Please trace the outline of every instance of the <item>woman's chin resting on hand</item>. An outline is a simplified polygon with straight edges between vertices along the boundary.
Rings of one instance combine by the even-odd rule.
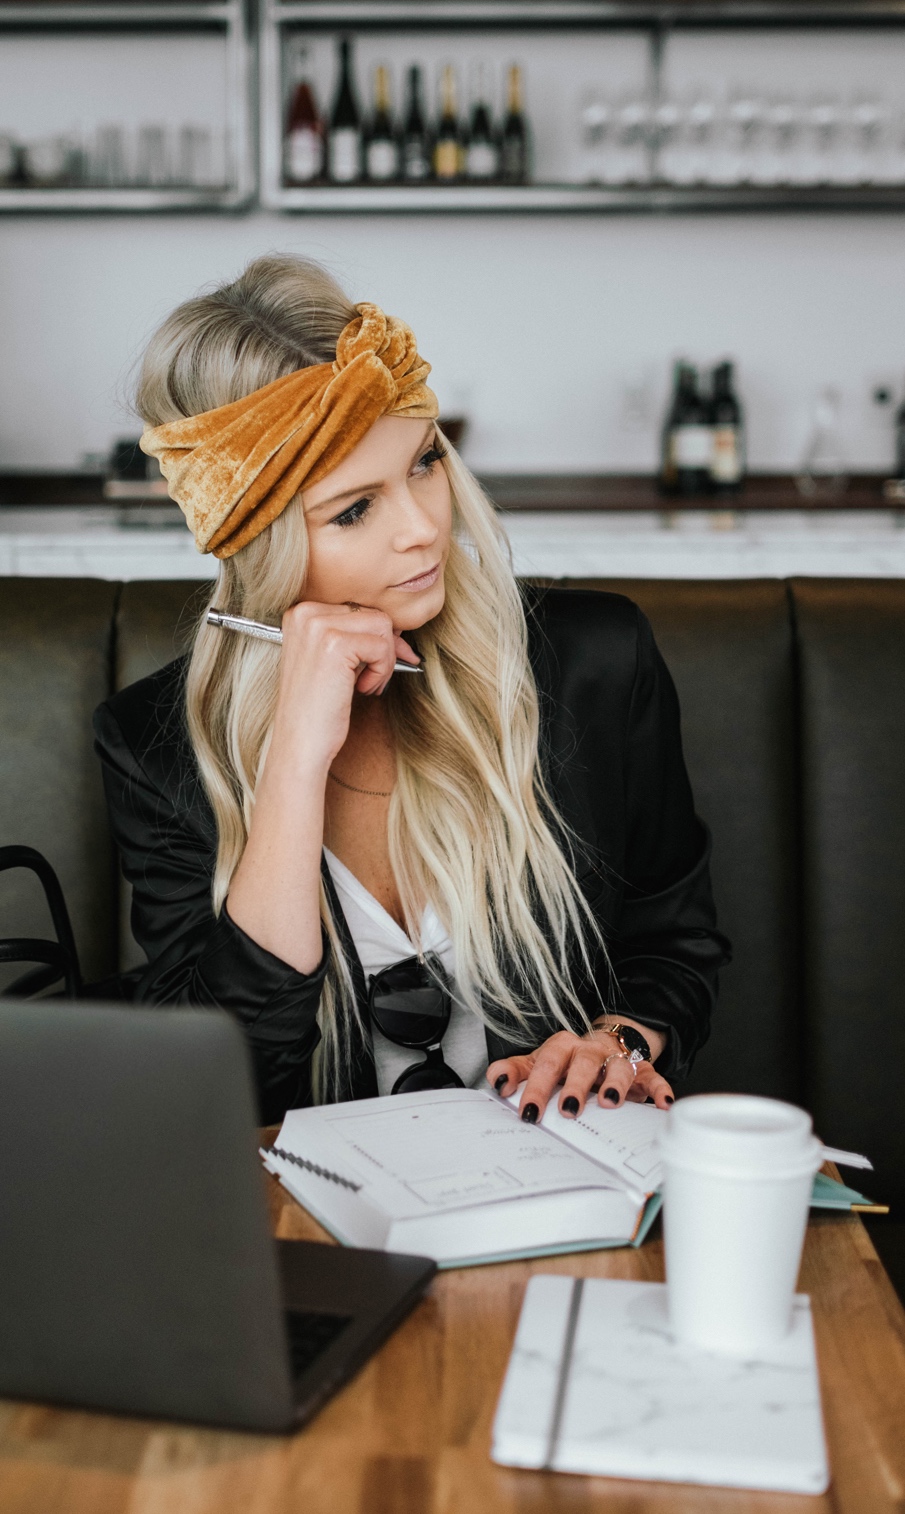
[[[653,1061],[631,1062],[622,1050],[619,1041],[600,1024],[584,1037],[565,1030],[553,1034],[532,1052],[492,1062],[487,1071],[488,1082],[505,1098],[524,1083],[519,1109],[520,1117],[528,1123],[539,1123],[550,1100],[558,1094],[558,1111],[569,1119],[578,1117],[593,1094],[602,1108],[613,1109],[628,1101],[654,1103],[663,1110],[675,1101],[672,1088],[653,1066],[666,1045],[666,1034],[621,1016],[619,1023],[637,1028],[650,1046]]]

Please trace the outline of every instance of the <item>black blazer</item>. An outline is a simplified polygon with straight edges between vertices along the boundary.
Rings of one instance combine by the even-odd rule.
[[[729,961],[729,943],[717,932],[708,868],[710,835],[696,816],[683,758],[677,695],[644,615],[623,596],[588,591],[523,589],[531,662],[539,692],[541,720],[540,754],[550,791],[573,837],[560,840],[570,852],[585,896],[603,931],[615,983],[601,957],[590,980],[579,974],[579,996],[592,1017],[610,1007],[669,1034],[658,1068],[670,1077],[683,1077],[708,1033],[719,967]],[[310,1102],[309,1061],[320,1037],[315,1018],[328,956],[311,975],[301,974],[250,939],[228,916],[211,911],[211,881],[216,851],[215,823],[188,741],[182,704],[186,661],[182,659],[113,696],[95,712],[95,729],[113,831],[133,894],[131,927],[149,963],[132,975],[132,993],[143,1003],[222,1006],[239,1017],[251,1046],[263,1122],[277,1121],[286,1109]],[[322,872],[349,962],[363,1019],[367,1024],[367,995],[363,971],[325,864]],[[352,1052],[344,1097],[376,1095],[374,1061],[367,1045]],[[489,1061],[526,1047],[523,1034],[513,1024],[509,1035],[486,1032]],[[532,1019],[532,1045],[559,1027],[534,1005],[523,1006]]]

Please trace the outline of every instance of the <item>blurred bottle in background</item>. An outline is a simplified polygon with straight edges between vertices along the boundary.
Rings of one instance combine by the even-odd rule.
[[[401,171],[403,179],[410,182],[424,182],[432,177],[432,161],[431,142],[424,111],[421,68],[413,64],[408,71],[408,95],[401,140]]]
[[[464,145],[458,115],[456,77],[455,69],[450,63],[441,68],[440,89],[441,108],[434,142],[433,157],[434,176],[437,180],[443,182],[455,181],[461,175],[464,158]]]
[[[841,395],[834,386],[826,386],[817,393],[812,409],[811,430],[796,484],[800,493],[807,499],[814,501],[836,497],[844,492],[848,483],[847,471],[843,458],[840,418]]]
[[[706,495],[711,487],[712,431],[708,404],[699,392],[697,370],[685,361],[678,361],[674,368],[673,395],[663,428],[662,440],[660,486],[663,493],[671,495]]]
[[[507,85],[507,106],[502,129],[500,151],[500,171],[503,182],[515,184],[528,182],[530,149],[528,126],[524,106],[523,73],[520,65],[514,64],[508,68]]]
[[[500,150],[493,127],[492,116],[489,100],[489,73],[485,63],[475,63],[471,72],[471,109],[465,159],[465,174],[468,179],[478,181],[492,181],[498,177],[500,164]]]
[[[727,361],[717,365],[713,372],[712,392],[710,401],[711,447],[710,477],[713,491],[718,494],[734,494],[740,490],[744,480],[746,466],[744,425],[742,407],[734,390],[733,379],[733,364]]]
[[[362,136],[361,117],[354,88],[351,39],[344,37],[339,40],[339,77],[335,99],[330,119],[328,142],[328,169],[330,180],[339,183],[355,182],[362,176]]]
[[[287,184],[306,184],[321,178],[324,167],[324,126],[319,112],[310,78],[309,49],[299,38],[291,38],[287,63],[290,81],[290,99],[284,142],[284,179]]]
[[[385,64],[380,64],[374,69],[373,107],[365,139],[365,169],[368,180],[383,182],[396,180],[399,173],[399,144],[395,130],[392,115],[389,70]]]

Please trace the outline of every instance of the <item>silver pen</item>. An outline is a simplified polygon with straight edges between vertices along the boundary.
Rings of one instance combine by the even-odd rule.
[[[254,638],[264,640],[281,645],[283,640],[282,628],[243,617],[229,614],[212,609],[207,612],[206,620],[209,624]],[[402,672],[420,673],[424,670],[421,665],[412,665],[400,660],[396,660],[393,671]]]

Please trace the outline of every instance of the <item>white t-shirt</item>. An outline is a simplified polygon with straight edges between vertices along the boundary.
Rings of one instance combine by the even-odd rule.
[[[405,932],[351,871],[325,846],[324,854],[354,944],[362,965],[367,985],[371,976],[396,963],[416,955],[416,948]],[[442,1041],[443,1059],[456,1071],[466,1087],[482,1087],[487,1066],[487,1051],[483,1022],[454,1000],[450,1023]],[[379,1095],[389,1094],[402,1071],[422,1060],[425,1053],[396,1046],[389,1042],[376,1027],[372,1027],[373,1045]],[[452,942],[431,905],[426,904],[421,925],[421,950],[437,953],[450,980],[455,981],[455,955]]]

